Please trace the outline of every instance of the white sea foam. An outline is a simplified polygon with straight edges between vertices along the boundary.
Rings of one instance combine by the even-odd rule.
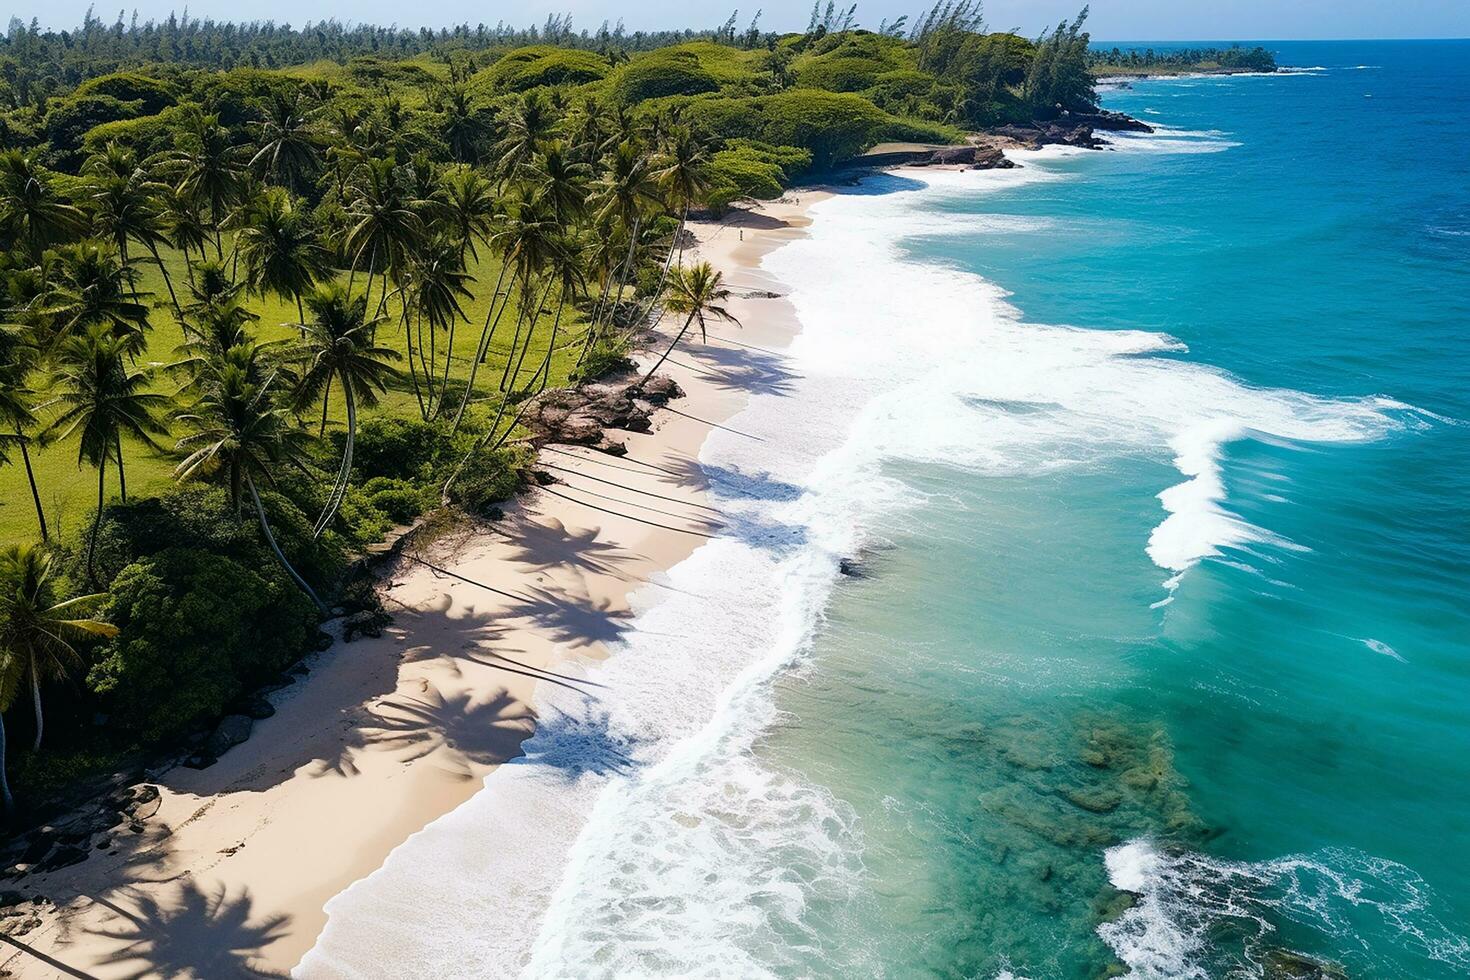
[[[1049,149],[1020,170],[925,174],[923,182],[883,178],[814,205],[812,235],[768,255],[766,268],[787,285],[803,327],[782,364],[793,376],[781,392],[758,393],[731,427],[761,437],[759,441],[716,430],[701,452],[733,532],[704,546],[668,574],[674,589],[640,592],[634,630],[589,676],[603,686],[595,699],[544,684],[537,701],[542,722],[521,759],[490,774],[486,790],[397,848],[383,868],[328,903],[328,928],[296,973],[302,977],[447,976],[765,975],[772,973],[872,973],[857,949],[842,964],[824,963],[819,936],[862,884],[861,827],[823,790],[764,763],[754,747],[776,719],[771,680],[801,662],[837,577],[837,559],[862,547],[868,528],[899,515],[916,498],[883,474],[884,460],[934,461],[1001,476],[1028,475],[1141,453],[1175,461],[1186,481],[1163,496],[1165,519],[1145,548],[1176,583],[1194,563],[1217,554],[1286,543],[1232,515],[1218,457],[1228,441],[1261,432],[1274,438],[1329,442],[1372,438],[1396,423],[1383,403],[1251,388],[1213,368],[1149,355],[1182,349],[1172,337],[1140,331],[1101,331],[1026,323],[1001,289],[966,271],[909,260],[897,240],[932,230],[936,199],[1061,178],[1045,161],[1071,154]]]
[[[1397,652],[1392,646],[1379,640],[1372,638],[1363,638],[1359,641],[1373,652],[1401,662],[1407,662],[1404,657]]]
[[[1361,975],[1396,975],[1383,948],[1372,948],[1360,935],[1369,930],[1390,936],[1398,946],[1459,969],[1470,968],[1470,941],[1438,920],[1431,911],[1436,903],[1426,882],[1404,865],[1337,847],[1262,862],[1230,862],[1189,851],[1167,851],[1149,840],[1139,839],[1109,849],[1104,857],[1111,884],[1135,896],[1135,904],[1116,920],[1100,925],[1097,931],[1137,980],[1206,980],[1213,975],[1259,976],[1263,952],[1280,944],[1275,923],[1288,922],[1332,940],[1336,947],[1353,950]],[[1231,936],[1236,949],[1212,948],[1210,957],[1219,974],[1207,971],[1201,957],[1214,936]],[[1224,960],[1235,960],[1230,969],[1219,967]]]

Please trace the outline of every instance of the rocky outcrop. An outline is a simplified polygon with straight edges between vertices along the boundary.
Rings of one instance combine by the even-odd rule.
[[[606,436],[605,429],[646,432],[651,428],[651,413],[656,407],[683,396],[683,392],[671,378],[659,375],[644,383],[634,382],[588,383],[575,388],[550,390],[539,395],[527,408],[523,421],[540,441],[593,446],[610,452],[627,451],[624,445]]]
[[[211,735],[207,738],[203,747],[203,754],[209,757],[217,758],[233,747],[245,741],[250,735],[254,721],[247,715],[236,714],[223,717]]]
[[[1104,110],[1096,113],[1075,113],[1062,111],[1055,120],[1035,122],[1023,125],[1007,125],[991,130],[993,134],[1011,140],[1027,148],[1035,149],[1045,145],[1063,145],[1094,149],[1100,148],[1106,144],[1096,136],[1096,131],[1119,131],[1151,133],[1155,130],[1146,123],[1124,114]]]

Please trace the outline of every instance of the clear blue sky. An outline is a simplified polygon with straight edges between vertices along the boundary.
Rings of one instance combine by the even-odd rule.
[[[1432,37],[1470,37],[1470,0],[1095,0],[1089,26],[1097,39],[1248,39]],[[550,12],[571,13],[576,27],[594,29],[604,20],[624,20],[629,29],[678,26],[707,27],[724,21],[736,4],[728,0],[539,0],[509,3],[501,0],[431,0],[412,4],[396,0],[194,0],[186,5],[192,15],[237,20],[268,19],[300,26],[306,21],[333,18],[352,22],[395,23],[410,27],[505,21],[518,26],[542,22]],[[1082,0],[991,0],[986,5],[987,20],[993,29],[1018,29],[1029,36],[1077,11]],[[806,24],[811,6],[798,0],[740,0],[742,27],[759,6],[766,8],[760,24],[767,30],[801,30]],[[69,27],[80,22],[89,0],[14,0],[6,6],[25,21],[35,16],[48,27]],[[161,18],[186,6],[181,0],[97,0],[97,16],[111,23],[120,7],[130,15],[136,8],[142,19]],[[916,13],[924,0],[859,0],[858,18],[862,26],[876,27],[883,18]]]

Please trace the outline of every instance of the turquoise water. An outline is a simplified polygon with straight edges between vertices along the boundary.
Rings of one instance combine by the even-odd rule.
[[[1287,391],[1380,411],[1383,423],[1342,438],[1303,438],[1226,423],[1227,435],[1162,446],[1101,434],[1013,467],[888,458],[881,470],[921,499],[872,529],[863,577],[839,585],[805,669],[774,682],[785,721],[755,748],[767,763],[825,788],[838,802],[863,867],[853,891],[806,907],[815,932],[802,969],[890,975],[1088,977],[1127,967],[1138,976],[1257,976],[1289,949],[1342,965],[1351,977],[1446,977],[1470,974],[1470,428],[1470,42],[1277,44],[1280,62],[1323,69],[1289,76],[1145,81],[1106,94],[1106,105],[1167,127],[1154,140],[1122,140],[1118,151],[1027,161],[1058,179],[917,197],[901,258],[994,282],[1028,323],[1165,334],[1183,346],[1146,357],[1215,367],[1245,388]],[[1159,493],[1183,481],[1177,456],[1219,482],[1207,506],[1180,502],[1174,543],[1150,538],[1167,514]],[[991,429],[1056,417],[1046,400],[971,399],[976,443]]]
[[[634,599],[639,613],[602,661],[559,666],[596,684],[541,687],[536,733],[472,800],[400,846],[380,870],[328,904],[329,925],[298,976],[498,976],[1216,978],[1300,976],[1302,954],[1361,978],[1444,978],[1470,974],[1470,343],[1470,43],[1280,45],[1279,61],[1315,69],[1285,76],[1143,81],[1105,101],[1162,126],[1153,137],[1120,137],[1111,151],[1025,154],[1020,170],[876,177],[812,206],[810,234],[765,256],[761,275],[731,269],[738,288],[784,291],[802,323],[789,349],[714,347],[722,383],[754,392],[747,408],[710,436],[698,458],[721,516],[719,534]]]

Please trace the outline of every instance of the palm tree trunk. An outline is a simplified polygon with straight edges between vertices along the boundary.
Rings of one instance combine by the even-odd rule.
[[[116,438],[116,445],[119,480],[120,482],[120,498],[122,503],[126,505],[127,499],[127,495],[125,471],[122,452],[121,437],[120,432]]]
[[[491,340],[509,299],[508,293],[499,306],[499,313],[495,313],[497,300],[507,265],[503,262],[487,313],[486,320],[477,348],[476,355],[471,363],[471,368],[465,391],[457,410],[451,428],[450,437],[457,432],[472,394],[479,366],[483,361]],[[495,318],[492,324],[492,312]]]
[[[293,580],[311,600],[320,612],[325,612],[325,606],[311,588],[285,557],[278,544],[271,530],[256,487],[250,474],[246,472],[244,479],[251,496],[261,528],[269,546],[277,559]]]
[[[36,729],[33,744],[33,751],[39,751],[42,741],[44,723],[37,665],[32,663],[30,671],[31,690]]]
[[[418,374],[414,359],[413,337],[412,326],[409,319],[409,309],[405,298],[401,313],[401,325],[405,340],[405,352],[407,364],[409,368],[414,392],[420,409],[421,417],[427,418],[427,411],[419,383]]]
[[[27,450],[26,441],[18,424],[15,432],[20,439],[19,444],[24,466],[36,511],[41,535],[43,541],[49,540],[48,529],[31,461]]]
[[[439,390],[439,399],[432,416],[436,419],[442,414],[444,401],[448,396],[448,386],[453,356],[453,351],[458,315],[452,315],[448,330],[448,335],[446,345],[445,368]]]
[[[182,321],[181,308],[169,274],[154,243],[148,242],[148,247],[157,266],[166,284],[176,316]]]
[[[586,333],[586,340],[576,363],[575,367],[580,367],[595,343],[598,333],[597,327],[601,316],[601,311],[613,278],[613,270],[609,268],[605,271],[602,288],[598,302],[594,308],[592,317]]]
[[[541,376],[541,386],[535,394],[539,395],[544,390],[549,382],[550,366],[555,349],[555,345],[561,314],[561,308],[565,301],[564,293],[555,318],[546,354],[529,384],[528,388],[536,383],[536,377]],[[533,396],[523,400],[510,424],[489,448],[492,452],[501,447],[518,425],[534,398]]]
[[[522,347],[515,369],[511,376],[509,387],[511,391],[515,391],[515,385],[521,371],[524,360],[530,348],[535,326],[539,319],[542,308],[555,281],[549,281],[536,307],[534,315],[528,330],[525,343]]]
[[[3,714],[0,714],[0,801],[3,801],[4,812],[8,814],[14,810],[14,800],[9,786],[5,763],[6,747],[6,734],[4,725]]]
[[[343,458],[337,482],[334,486],[328,502],[313,531],[313,537],[319,537],[330,523],[340,506],[350,479],[355,437],[356,416],[355,411],[355,398],[351,384],[343,378],[343,392],[346,409],[348,426]]]
[[[637,385],[640,389],[645,384],[662,365],[685,335],[695,318],[696,311],[689,314],[685,323],[673,341],[658,360]]]
[[[332,376],[328,375],[323,396],[323,403],[322,414],[319,433],[319,438],[324,438],[325,428],[327,423],[329,399],[332,381]]]
[[[87,568],[89,583],[95,585],[97,581],[95,567],[95,549],[101,524],[104,502],[105,482],[104,484],[106,455],[104,452],[98,464],[98,493],[97,508],[89,538],[87,553]]]
[[[512,342],[508,350],[506,363],[499,384],[499,390],[505,393],[512,363],[515,359],[521,336],[521,327],[526,317],[528,300],[535,300],[535,293],[530,289],[529,276],[523,281],[521,291],[521,302]],[[539,315],[539,308],[532,308],[532,327],[534,327],[534,317]]]

